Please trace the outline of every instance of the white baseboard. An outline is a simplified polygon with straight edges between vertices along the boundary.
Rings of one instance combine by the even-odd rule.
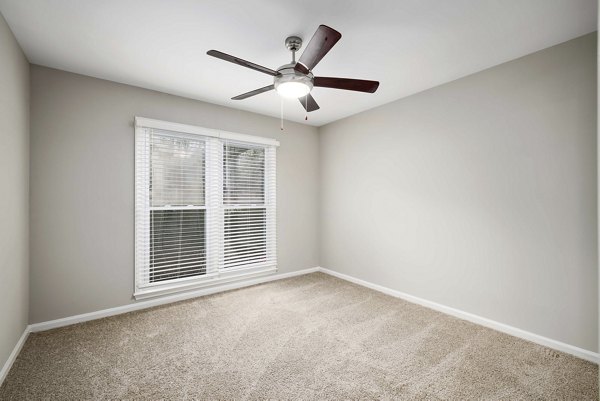
[[[22,348],[30,332],[29,330],[29,326],[27,326],[12,351],[4,365],[0,371],[0,386],[1,386]]]
[[[10,369],[26,339],[29,332],[37,332],[116,315],[216,293],[311,273],[319,271],[362,286],[433,309],[437,311],[493,329],[520,338],[596,363],[600,363],[600,354],[558,341],[489,319],[427,300],[347,275],[321,267],[315,267],[292,272],[262,277],[255,279],[232,283],[144,301],[107,309],[29,325],[26,329],[9,358],[0,372],[0,384]]]
[[[600,354],[536,334],[505,324],[460,310],[430,301],[395,290],[344,274],[335,271],[320,267],[318,270],[324,273],[386,294],[395,297],[456,317],[477,324],[544,346],[573,355],[582,359],[596,363],[600,363]]]
[[[225,291],[237,289],[254,285],[316,272],[320,269],[317,267],[285,273],[270,275],[247,280],[219,285],[213,287],[190,291],[174,295],[170,295],[111,308],[82,314],[49,321],[32,324],[28,327],[31,332],[38,332],[83,322],[116,315],[144,309],[189,299],[212,294]]]

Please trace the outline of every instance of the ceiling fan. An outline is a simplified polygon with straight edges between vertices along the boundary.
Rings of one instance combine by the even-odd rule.
[[[302,47],[302,39],[296,36],[288,37],[285,41],[286,48],[292,52],[292,59],[291,63],[283,65],[276,70],[270,69],[262,66],[216,50],[207,51],[208,55],[227,61],[273,76],[274,80],[273,84],[233,97],[232,100],[241,100],[275,89],[282,97],[297,98],[308,113],[319,109],[318,105],[310,93],[313,87],[323,87],[371,93],[375,93],[380,83],[375,81],[330,77],[314,77],[312,70],[340,39],[342,35],[337,31],[325,25],[320,25],[298,61],[295,60],[295,53]]]

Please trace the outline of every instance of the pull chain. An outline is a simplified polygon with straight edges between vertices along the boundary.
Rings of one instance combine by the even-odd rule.
[[[283,123],[283,99],[284,98],[280,97],[280,130],[282,131],[284,130]]]

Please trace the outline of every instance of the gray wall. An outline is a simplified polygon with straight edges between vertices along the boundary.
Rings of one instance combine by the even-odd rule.
[[[31,66],[31,289],[30,322],[34,323],[131,303],[134,286],[134,144],[133,119],[135,115],[255,135],[276,138],[281,142],[277,155],[278,245],[278,263],[281,273],[318,266],[318,134],[316,128],[287,122],[283,134],[276,119],[138,88],[37,66]]]
[[[432,301],[463,310],[592,351],[598,350],[597,192],[596,167],[596,35],[591,34],[329,125],[320,129],[321,266]]]
[[[29,217],[29,64],[1,14],[0,17],[0,141],[2,152],[0,159],[0,290],[1,297],[0,306],[0,368],[3,366],[24,331],[28,321],[29,283],[29,254],[28,241]]]
[[[281,273],[319,265],[593,351],[598,347],[596,172],[596,35],[589,35],[318,129],[287,122],[285,133],[280,133],[277,119],[37,66],[31,68],[31,279],[30,322],[34,323],[131,303],[133,287],[133,116],[137,115],[275,138],[282,142],[278,152],[278,254]]]

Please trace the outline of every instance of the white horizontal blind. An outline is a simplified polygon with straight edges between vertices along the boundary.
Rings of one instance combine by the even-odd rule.
[[[137,278],[140,287],[205,275],[209,272],[207,262],[207,222],[205,164],[206,166],[206,142],[200,138],[147,128],[139,131],[136,159],[136,173],[140,179],[136,181],[136,195],[141,195],[136,205],[137,256],[144,267],[138,271]]]
[[[223,196],[224,218],[224,245],[221,260],[221,267],[228,269],[234,269],[242,267],[248,267],[257,264],[274,263],[275,255],[274,232],[275,228],[274,209],[275,202],[274,179],[274,163],[274,153],[269,152],[268,148],[228,141],[223,144]]]
[[[263,143],[235,142],[209,136],[136,126],[136,293],[150,292],[165,286],[187,285],[191,282],[217,279],[226,272],[228,278],[237,271],[276,267],[275,222],[275,147]]]

